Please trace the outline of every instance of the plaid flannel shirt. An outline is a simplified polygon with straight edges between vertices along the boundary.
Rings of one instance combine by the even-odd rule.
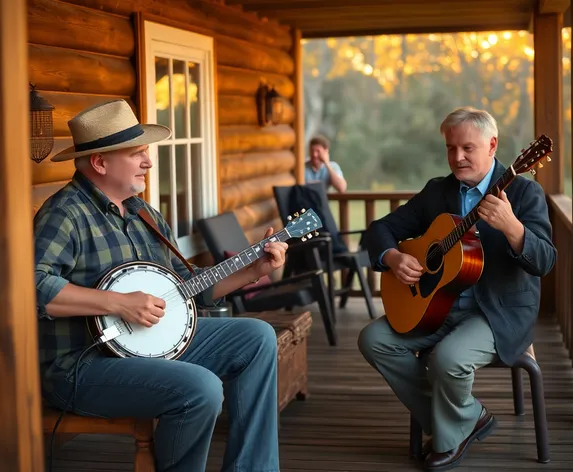
[[[164,235],[176,246],[172,232],[162,215],[137,196],[123,202],[126,209],[123,218],[117,207],[92,183],[77,170],[71,182],[47,200],[34,217],[35,247],[35,273],[37,300],[40,367],[43,378],[49,376],[56,365],[60,371],[69,371],[83,350],[93,343],[87,330],[85,316],[51,318],[46,311],[46,307],[68,282],[92,289],[102,276],[118,265],[133,261],[152,261],[174,271],[187,281],[192,275],[179,259],[162,243],[137,214],[140,208],[146,207]],[[196,304],[206,306],[213,305],[211,288],[196,296]],[[83,358],[88,362],[98,351],[92,350]]]

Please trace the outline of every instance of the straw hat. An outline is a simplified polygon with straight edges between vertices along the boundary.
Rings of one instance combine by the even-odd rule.
[[[149,124],[140,124],[128,103],[122,99],[100,103],[83,111],[69,121],[68,125],[72,135],[74,145],[53,156],[50,161],[58,162],[69,160],[99,152],[106,152],[124,148],[133,147],[150,144],[167,139],[171,134],[171,130],[163,125]]]

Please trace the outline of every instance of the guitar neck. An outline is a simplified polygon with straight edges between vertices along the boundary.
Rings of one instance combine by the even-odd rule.
[[[479,203],[478,203],[449,234],[442,242],[442,247],[443,253],[448,252],[476,222],[480,219],[478,211]],[[508,186],[512,182],[516,175],[511,165],[490,189],[486,193],[486,194],[480,201],[488,195],[491,194],[495,196],[499,196],[502,190]]]
[[[267,242],[285,241],[292,237],[286,229],[284,229],[262,240],[250,247],[216,265],[202,271],[187,281],[183,283],[181,287],[186,295],[192,297],[214,285],[218,282],[244,268],[265,255],[264,247]]]

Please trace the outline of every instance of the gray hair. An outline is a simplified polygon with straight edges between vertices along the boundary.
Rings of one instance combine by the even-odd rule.
[[[479,129],[484,139],[490,139],[493,137],[498,137],[498,130],[497,123],[493,116],[486,111],[473,108],[474,107],[460,107],[451,112],[444,120],[440,126],[440,132],[443,135],[451,128],[459,125],[468,122],[478,129]]]

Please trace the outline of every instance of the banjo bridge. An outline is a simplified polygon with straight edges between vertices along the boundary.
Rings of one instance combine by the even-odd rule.
[[[98,340],[101,343],[105,343],[110,341],[120,336],[126,332],[126,331],[133,332],[132,328],[128,323],[121,321],[115,321],[112,325],[106,328],[102,332],[102,334]]]

